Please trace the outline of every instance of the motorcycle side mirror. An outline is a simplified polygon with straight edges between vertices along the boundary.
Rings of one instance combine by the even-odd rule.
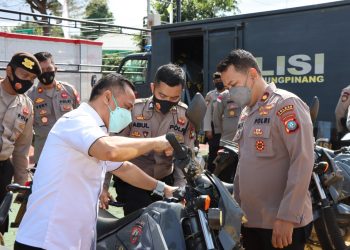
[[[310,113],[311,119],[313,124],[315,124],[318,114],[319,110],[319,100],[317,96],[314,96],[313,101],[310,107]]]
[[[186,116],[188,120],[192,123],[194,127],[196,132],[198,132],[200,130],[201,124],[204,118],[206,111],[207,108],[206,103],[203,96],[198,92],[197,92],[193,98],[186,112]]]
[[[97,76],[96,75],[92,75],[91,77],[91,81],[90,84],[92,88],[96,83],[97,81]]]
[[[341,139],[341,141],[350,141],[350,133],[348,133],[344,135]]]

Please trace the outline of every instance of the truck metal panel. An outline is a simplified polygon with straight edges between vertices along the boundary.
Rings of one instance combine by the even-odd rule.
[[[228,17],[157,26],[152,28],[152,79],[156,70],[160,65],[171,62],[175,62],[179,52],[177,47],[177,55],[172,52],[177,46],[177,41],[181,40],[182,44],[189,43],[184,52],[192,55],[194,50],[202,49],[202,94],[213,88],[211,77],[215,70],[217,63],[233,49],[242,48],[252,52],[257,57],[265,79],[276,83],[278,87],[288,90],[296,94],[309,104],[315,95],[319,97],[320,103],[319,121],[334,122],[334,111],[342,89],[350,83],[348,76],[350,65],[350,1],[335,2],[311,6]],[[203,45],[193,43],[195,36],[202,36]],[[323,135],[330,138],[330,131]],[[191,60],[190,56],[186,60]]]

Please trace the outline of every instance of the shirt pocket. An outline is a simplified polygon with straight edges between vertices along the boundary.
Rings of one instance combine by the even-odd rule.
[[[34,116],[36,120],[40,120],[40,117],[44,116],[48,116],[51,115],[51,108],[48,103],[45,102],[45,103],[37,105],[34,106]]]
[[[249,140],[251,144],[251,146],[255,152],[256,157],[273,157],[275,154],[273,147],[272,141],[271,130],[271,126],[254,126],[249,133]]]
[[[224,116],[230,118],[234,117],[238,117],[240,113],[240,109],[237,104],[236,104],[232,102],[231,103],[227,103],[227,107],[225,111]]]

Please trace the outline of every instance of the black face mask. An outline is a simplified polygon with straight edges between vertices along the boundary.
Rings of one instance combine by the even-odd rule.
[[[52,72],[45,72],[41,74],[38,78],[41,83],[45,85],[49,85],[53,83],[55,76],[55,71],[50,71]]]
[[[32,81],[28,80],[23,80],[17,77],[14,72],[15,72],[15,69],[12,68],[12,72],[13,80],[10,79],[10,77],[8,77],[12,87],[16,93],[21,94],[23,94],[32,87],[33,83]]]
[[[175,102],[173,102],[165,100],[160,100],[153,95],[153,100],[155,104],[155,107],[160,109],[161,113],[165,114],[169,112],[171,108],[177,105],[179,101]]]
[[[218,91],[220,91],[224,89],[224,85],[223,82],[219,82],[215,83],[215,86]]]

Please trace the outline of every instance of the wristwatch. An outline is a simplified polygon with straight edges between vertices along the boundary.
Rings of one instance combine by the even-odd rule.
[[[161,181],[158,180],[157,183],[156,188],[153,190],[152,195],[155,194],[156,194],[163,197],[164,195],[165,183]]]

